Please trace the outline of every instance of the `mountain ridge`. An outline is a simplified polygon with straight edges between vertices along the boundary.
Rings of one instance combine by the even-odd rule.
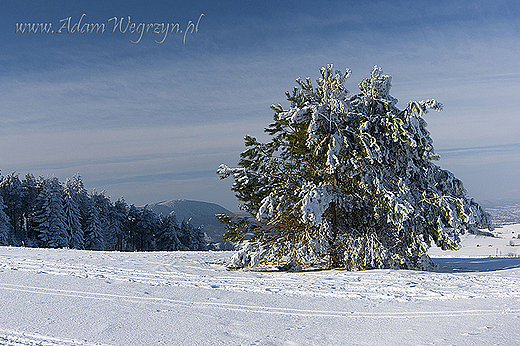
[[[174,211],[177,221],[190,220],[190,222],[193,226],[198,227],[203,226],[206,240],[215,243],[223,243],[222,237],[226,232],[223,225],[215,218],[215,214],[233,214],[235,213],[215,203],[185,199],[171,199],[149,204],[146,206],[156,214],[165,216]]]

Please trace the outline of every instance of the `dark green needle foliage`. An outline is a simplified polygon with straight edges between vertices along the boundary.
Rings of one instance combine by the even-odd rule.
[[[491,227],[489,215],[468,197],[461,181],[432,162],[437,159],[424,116],[430,109],[441,111],[442,105],[434,100],[409,102],[404,110],[396,108],[397,99],[390,95],[391,79],[376,65],[370,75],[359,84],[360,94],[350,94],[344,85],[351,72],[341,73],[329,65],[320,70],[321,76],[315,88],[310,79],[298,80],[294,91],[286,93],[291,106],[287,109],[273,104],[274,120],[264,131],[270,135],[270,142],[261,143],[251,136],[245,136],[246,150],[241,154],[238,168],[221,165],[217,172],[221,178],[234,177],[233,189],[245,214],[218,216],[227,228],[226,239],[238,243],[248,239],[247,246],[232,259],[235,267],[266,265],[285,267],[292,263],[305,267],[324,267],[357,270],[380,268],[430,269],[433,265],[426,252],[432,243],[444,249],[456,249],[464,232],[473,232],[482,227]]]

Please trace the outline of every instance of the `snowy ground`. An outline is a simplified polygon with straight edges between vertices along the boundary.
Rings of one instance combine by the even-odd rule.
[[[461,251],[446,253],[433,248],[431,254],[439,265],[438,272],[379,270],[362,272],[330,271],[295,273],[227,271],[224,264],[232,253],[226,252],[123,253],[0,247],[0,345],[314,345],[520,345],[520,256],[519,224],[496,230],[500,238],[465,236]]]

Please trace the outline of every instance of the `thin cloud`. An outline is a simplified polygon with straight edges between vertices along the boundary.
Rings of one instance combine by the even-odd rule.
[[[520,122],[515,101],[520,89],[520,49],[517,2],[501,1],[491,3],[483,1],[442,2],[412,1],[354,3],[336,1],[323,11],[321,3],[296,1],[293,6],[278,2],[258,2],[253,5],[238,4],[233,8],[212,2],[199,2],[174,9],[172,5],[155,8],[138,5],[111,4],[106,10],[97,2],[84,8],[71,2],[64,11],[87,12],[88,18],[105,20],[118,10],[140,15],[140,20],[170,18],[191,19],[198,10],[205,12],[200,32],[184,45],[170,37],[161,46],[148,39],[135,45],[129,42],[130,37],[121,35],[28,37],[2,31],[0,37],[3,49],[0,77],[0,137],[2,172],[18,171],[46,175],[56,174],[63,179],[79,171],[88,186],[107,190],[112,196],[124,195],[142,203],[179,197],[218,201],[226,199],[227,207],[235,202],[230,183],[210,174],[220,163],[235,164],[244,148],[242,138],[247,133],[266,139],[262,131],[273,119],[269,105],[279,103],[288,108],[284,92],[293,88],[297,77],[317,79],[319,67],[332,62],[338,70],[349,68],[354,72],[346,87],[353,93],[358,93],[357,84],[368,75],[373,65],[378,64],[393,77],[392,94],[401,100],[399,107],[404,108],[408,101],[435,98],[445,104],[445,111],[426,115],[437,151],[441,153],[441,165],[462,172],[478,196],[503,192],[501,187],[487,185],[469,171],[492,173],[486,166],[490,160],[501,160],[499,170],[507,170],[501,162],[515,153]],[[34,9],[16,10],[17,18],[27,12],[27,20],[42,18]],[[42,14],[50,19],[57,8],[47,4]],[[512,176],[502,184],[518,184]],[[191,171],[196,178],[188,179],[185,173]]]

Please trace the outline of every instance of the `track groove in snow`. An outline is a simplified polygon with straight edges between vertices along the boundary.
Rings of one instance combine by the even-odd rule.
[[[293,273],[269,272],[226,271],[225,263],[232,253],[220,252],[179,252],[129,253],[0,247],[0,345],[26,346],[61,345],[69,346],[114,345],[286,345],[290,344],[313,345],[376,344],[385,346],[396,345],[451,345],[456,344],[491,345],[520,345],[520,335],[516,332],[520,315],[520,258],[441,258],[442,272],[380,270],[352,272],[338,270]]]
[[[100,279],[107,281],[128,281],[146,284],[246,292],[254,291],[258,293],[297,296],[306,295],[327,297],[348,298],[404,300],[423,299],[429,300],[434,299],[443,300],[465,298],[508,297],[520,297],[520,276],[501,276],[495,272],[483,273],[441,273],[406,271],[378,270],[363,272],[332,271],[295,273],[263,272],[227,272],[223,265],[213,264],[199,258],[198,265],[191,266],[173,265],[167,261],[180,261],[176,254],[157,253],[147,255],[156,259],[164,259],[163,262],[142,260],[148,266],[147,270],[111,265],[67,262],[67,256],[56,261],[50,258],[41,259],[21,258],[14,256],[0,255],[0,271],[9,270],[16,270],[41,274]],[[74,252],[65,250],[61,252],[70,256]],[[124,258],[126,254],[119,254]]]
[[[33,333],[19,332],[12,330],[0,329],[0,345],[11,346],[111,346],[105,344],[88,342],[69,339],[59,338]]]
[[[519,314],[520,310],[499,309],[495,310],[476,309],[462,310],[426,311],[388,312],[381,313],[369,312],[343,311],[326,311],[276,307],[272,306],[261,306],[237,304],[208,302],[192,301],[165,298],[145,297],[99,293],[80,291],[65,290],[21,285],[3,284],[0,283],[0,289],[37,294],[44,294],[58,296],[63,296],[88,299],[113,300],[135,303],[152,302],[159,305],[175,306],[180,305],[202,308],[219,308],[229,310],[258,313],[279,314],[307,316],[319,316],[349,318],[357,318],[361,317],[370,318],[401,318],[443,316],[476,316],[506,314]]]

